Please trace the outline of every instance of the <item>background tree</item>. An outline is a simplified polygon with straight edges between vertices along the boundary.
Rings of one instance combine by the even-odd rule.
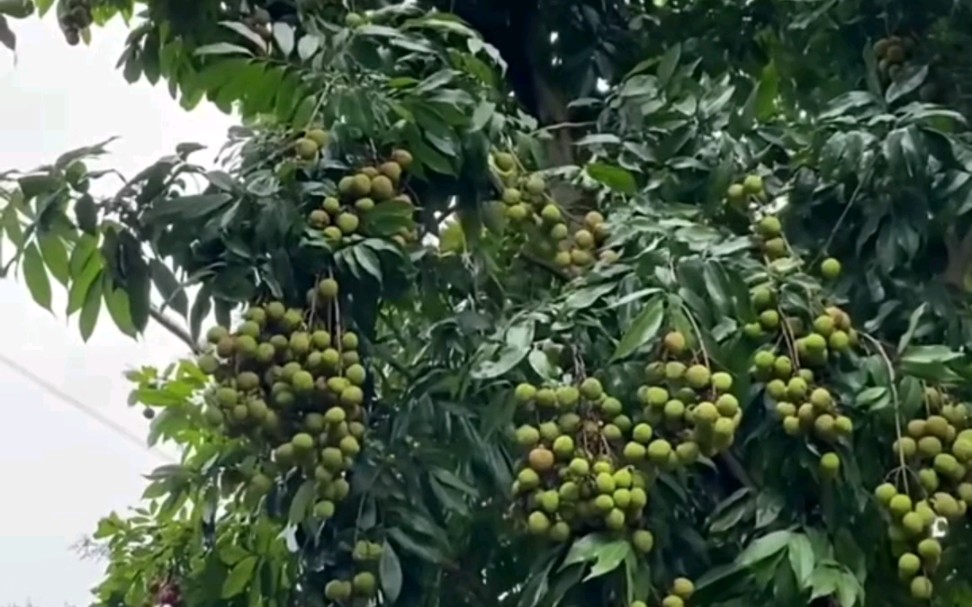
[[[228,137],[221,170],[208,171],[190,161],[198,146],[183,144],[106,197],[92,196],[86,159],[105,153],[104,144],[66,153],[48,167],[5,174],[3,231],[17,249],[4,270],[18,270],[37,303],[50,308],[52,281],[63,285],[86,338],[105,309],[120,330],[137,337],[152,318],[183,337],[197,355],[167,368],[134,371],[131,404],[145,406],[150,442],[169,440],[183,447],[183,462],[153,471],[142,508],[102,519],[95,534],[110,555],[106,577],[96,590],[99,605],[365,605],[665,605],[966,605],[971,599],[967,510],[972,498],[967,295],[972,187],[966,89],[969,8],[950,2],[837,1],[803,2],[420,2],[347,8],[337,2],[36,1],[39,13],[55,12],[69,44],[88,39],[94,27],[120,14],[133,28],[119,63],[126,78],[162,82],[187,109],[206,100],[244,120]],[[23,18],[34,6],[19,0],[0,4],[0,15]],[[10,21],[0,21],[4,44],[16,46]]]

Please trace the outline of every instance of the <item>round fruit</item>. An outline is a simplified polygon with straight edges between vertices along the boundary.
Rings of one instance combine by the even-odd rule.
[[[923,576],[917,576],[911,581],[910,588],[911,597],[917,600],[927,600],[931,598],[933,591],[933,586],[931,580]]]
[[[664,338],[664,344],[669,353],[677,356],[681,354],[685,351],[687,344],[684,336],[681,332],[673,331],[667,334]]]
[[[744,179],[743,186],[744,190],[746,193],[755,195],[762,194],[764,189],[763,180],[761,176],[752,174],[754,175],[749,175]]]
[[[830,280],[836,279],[841,273],[841,264],[836,258],[827,258],[820,263],[820,271],[822,276],[827,279]]]
[[[636,550],[644,554],[648,553],[652,550],[654,543],[654,538],[651,532],[647,530],[635,530],[632,535],[632,543]]]
[[[318,144],[312,139],[308,137],[304,137],[297,140],[295,144],[295,149],[298,156],[303,159],[307,160],[311,160],[315,158],[319,150]]]
[[[900,556],[898,562],[898,570],[902,577],[907,578],[914,577],[921,568],[921,561],[918,556],[912,553],[905,553]]]
[[[603,394],[603,388],[599,380],[595,378],[587,378],[582,383],[580,387],[581,396],[589,400],[598,400]]]
[[[528,527],[530,532],[535,535],[541,535],[546,533],[549,531],[551,524],[547,515],[539,511],[533,511],[528,517]]]
[[[538,472],[544,472],[549,470],[553,467],[555,459],[553,453],[548,449],[540,447],[534,449],[529,453],[528,460],[531,468]]]

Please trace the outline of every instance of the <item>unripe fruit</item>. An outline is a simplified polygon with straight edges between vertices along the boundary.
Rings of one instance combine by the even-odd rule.
[[[744,179],[743,186],[744,190],[746,193],[755,195],[762,194],[764,189],[763,180],[761,176],[753,174],[748,176]]]
[[[921,569],[921,561],[918,556],[912,553],[905,553],[900,556],[898,562],[898,570],[900,575],[908,580],[915,575]]]
[[[550,451],[542,447],[533,449],[528,456],[528,460],[531,468],[538,472],[544,472],[552,468],[555,460],[554,454]]]
[[[598,400],[603,394],[603,388],[599,380],[595,378],[587,378],[582,383],[580,387],[580,391],[583,397],[589,400]]]
[[[664,344],[669,353],[677,356],[683,353],[687,345],[686,340],[683,334],[677,331],[671,331],[664,338]]]
[[[901,494],[896,495],[889,501],[888,506],[891,513],[900,518],[912,510],[912,502],[909,496]]]
[[[650,531],[646,530],[635,530],[632,535],[632,543],[637,551],[643,554],[647,554],[652,550],[654,543],[654,538]]]
[[[551,524],[547,516],[543,512],[535,511],[528,516],[528,527],[531,534],[540,535],[547,533],[549,531]]]
[[[832,280],[836,279],[841,274],[841,264],[836,258],[827,258],[822,261],[820,265],[820,270],[821,274],[825,279]]]
[[[781,236],[782,232],[782,227],[778,218],[774,216],[767,216],[762,218],[757,225],[757,231],[765,238],[775,238]]]
[[[911,581],[910,588],[911,597],[917,600],[927,600],[931,598],[933,591],[933,586],[931,580],[923,576],[917,576]]]

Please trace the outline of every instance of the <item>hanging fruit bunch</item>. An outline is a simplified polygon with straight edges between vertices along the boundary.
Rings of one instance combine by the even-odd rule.
[[[713,372],[704,353],[693,352],[683,334],[672,330],[664,338],[662,347],[655,360],[647,365],[645,372],[647,383],[639,389],[644,425],[653,430],[654,438],[647,446],[647,459],[663,470],[694,463],[701,454],[710,458],[732,446],[742,415],[738,399],[732,394],[733,378],[726,372]]]
[[[522,515],[530,533],[560,542],[593,529],[629,530],[634,547],[642,552],[650,551],[654,542],[652,534],[643,527],[651,477],[644,468],[646,448],[652,437],[652,428],[646,424],[634,425],[620,401],[605,392],[599,379],[590,377],[575,385],[535,385],[524,383],[516,387],[517,418],[521,424],[515,431],[516,440],[524,453],[513,489],[516,500],[515,509]]]
[[[333,243],[340,243],[344,238],[358,233],[362,225],[362,219],[380,203],[392,200],[412,205],[411,199],[403,190],[405,173],[413,162],[412,154],[403,149],[395,149],[389,159],[375,165],[364,166],[352,174],[343,175],[338,182],[337,196],[329,196],[324,198],[320,207],[312,210],[308,216],[308,225],[313,229],[321,231],[326,239]],[[401,245],[413,241],[418,237],[414,230],[404,230],[391,238]],[[297,141],[306,143],[306,149],[310,151],[312,141],[308,137]]]
[[[674,580],[668,594],[665,595],[659,603],[661,607],[685,607],[695,591],[694,583],[691,580],[681,577]],[[648,602],[637,600],[631,603],[629,607],[648,607]]]
[[[219,325],[206,332],[211,350],[198,358],[199,369],[216,379],[203,415],[212,426],[222,427],[229,436],[244,437],[261,449],[260,466],[249,476],[249,493],[260,498],[295,471],[316,482],[318,498],[312,515],[324,520],[334,515],[336,505],[349,494],[348,473],[361,449],[366,427],[365,384],[367,374],[358,354],[358,336],[340,326],[339,285],[333,278],[323,278],[314,290],[313,305],[307,309],[287,308],[280,302],[274,301],[247,309],[242,323],[232,332]]]
[[[874,56],[877,63],[879,75],[887,82],[892,82],[898,79],[909,57],[914,46],[914,42],[910,37],[893,35],[878,40],[873,47]]]
[[[512,154],[500,152],[493,155],[493,166],[502,190],[501,199],[504,206],[510,233],[516,236],[519,245],[534,250],[560,268],[573,275],[579,274],[599,260],[604,263],[612,263],[619,258],[618,252],[602,247],[608,235],[608,227],[602,214],[597,211],[590,211],[581,218],[571,218],[550,194],[546,181],[539,174],[525,172]]]
[[[911,420],[899,432],[900,436],[892,447],[901,465],[888,475],[893,479],[876,488],[875,497],[889,519],[888,533],[894,555],[898,560],[899,578],[908,584],[913,598],[927,601],[933,593],[933,578],[942,556],[947,526],[956,523],[967,513],[972,501],[972,421],[969,405],[954,399],[942,388],[929,386],[925,388],[923,414]]]
[[[354,599],[369,600],[375,597],[377,589],[376,574],[382,554],[382,545],[366,540],[360,540],[355,543],[352,553],[352,563],[350,567],[345,567],[341,575],[329,580],[326,584],[324,590],[324,596],[329,601],[343,604]]]
[[[780,217],[771,213],[763,213],[757,208],[754,213],[761,215],[753,227],[753,235],[769,271],[767,281],[750,289],[750,300],[756,315],[756,321],[746,324],[742,330],[746,338],[767,343],[754,355],[751,373],[754,380],[763,384],[787,435],[803,437],[820,455],[820,473],[824,479],[833,479],[840,474],[840,458],[833,448],[842,441],[850,441],[854,427],[853,420],[841,409],[838,394],[830,388],[828,381],[831,371],[845,362],[852,365],[854,352],[859,346],[859,336],[846,312],[835,306],[827,306],[819,296],[811,295],[811,309],[816,308],[816,316],[807,316],[804,307],[786,304],[780,292],[788,286],[782,276],[791,268],[800,266],[800,260],[787,242]],[[837,280],[841,271],[840,261],[827,257],[819,266],[820,275],[827,281]],[[751,184],[750,191],[762,196],[762,180],[757,184],[752,175],[746,178]]]

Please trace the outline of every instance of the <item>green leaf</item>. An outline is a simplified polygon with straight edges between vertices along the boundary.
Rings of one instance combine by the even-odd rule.
[[[163,200],[155,203],[143,216],[145,222],[167,224],[182,221],[187,221],[199,219],[211,213],[228,204],[233,198],[230,194],[224,193],[217,194],[203,194],[186,196]]]
[[[772,532],[755,540],[738,556],[737,561],[741,567],[750,567],[755,564],[777,554],[787,547],[793,533],[787,530],[781,530]]]
[[[38,237],[38,241],[43,259],[51,273],[61,284],[66,286],[70,278],[69,260],[66,247],[61,238],[52,233],[48,232],[43,234]]]
[[[661,59],[656,73],[658,82],[660,88],[665,88],[668,82],[674,73],[680,60],[682,50],[681,43],[676,43],[667,50]]]
[[[107,274],[103,274],[103,287],[102,287],[104,302],[108,310],[110,315],[118,328],[125,334],[133,337],[137,335],[137,331],[133,323],[131,314],[129,297],[127,292],[121,288],[113,288]]]
[[[631,544],[626,540],[616,540],[598,547],[595,554],[596,562],[588,574],[582,581],[586,581],[604,575],[613,571],[618,568],[625,559],[632,551]]]
[[[602,183],[613,190],[624,194],[631,195],[635,193],[637,189],[637,184],[633,175],[628,171],[620,167],[603,163],[593,163],[586,166],[586,171],[591,178]]]
[[[304,521],[316,496],[317,488],[316,480],[308,480],[301,484],[293,497],[289,508],[288,519],[291,524],[299,524]]]
[[[48,274],[40,252],[34,243],[30,243],[25,247],[23,255],[22,268],[24,279],[34,301],[45,309],[50,310],[52,295]]]
[[[391,236],[399,233],[404,230],[411,230],[414,226],[413,216],[414,208],[410,203],[398,200],[387,200],[378,204],[363,217],[363,228],[366,233],[375,236]]]
[[[225,42],[216,43],[200,46],[195,50],[194,54],[198,56],[213,55],[223,55],[240,54],[252,57],[254,53],[245,47]]]
[[[804,589],[814,569],[815,563],[813,548],[808,537],[803,534],[793,534],[788,543],[788,555],[790,564],[794,575],[800,588]]]
[[[919,88],[926,81],[929,70],[927,64],[920,67],[905,67],[901,75],[895,80],[891,84],[885,93],[885,100],[889,105]]]
[[[228,599],[236,596],[243,592],[252,579],[258,560],[257,556],[249,556],[238,562],[232,569],[223,584],[220,595],[222,599]]]
[[[907,329],[900,339],[897,348],[897,353],[900,355],[908,348],[923,315],[928,310],[928,303],[924,302],[913,311],[909,318],[909,323]]]
[[[560,568],[562,570],[574,564],[586,562],[595,559],[601,547],[607,544],[611,541],[607,535],[599,533],[591,533],[571,543],[571,547]]]
[[[642,311],[634,320],[621,339],[611,359],[616,360],[623,358],[633,353],[657,335],[661,327],[664,317],[664,298],[659,295],[649,300]]]
[[[98,223],[97,206],[93,198],[87,194],[83,194],[74,204],[75,217],[79,228],[85,233],[93,235],[97,233]]]
[[[295,45],[295,35],[294,28],[286,23],[282,22],[275,22],[272,27],[273,36],[282,54],[285,56],[289,55],[293,50]]]
[[[39,15],[42,17],[44,16],[54,3],[54,0],[33,0],[38,10]]]
[[[398,556],[391,544],[386,541],[383,545],[381,557],[379,564],[379,575],[385,600],[390,603],[394,603],[397,599],[401,592],[403,581],[403,577],[401,565]]]
[[[102,285],[101,281],[96,281],[91,285],[86,294],[79,318],[79,327],[82,338],[85,342],[89,339],[93,332],[96,325],[100,311],[101,305]]]

